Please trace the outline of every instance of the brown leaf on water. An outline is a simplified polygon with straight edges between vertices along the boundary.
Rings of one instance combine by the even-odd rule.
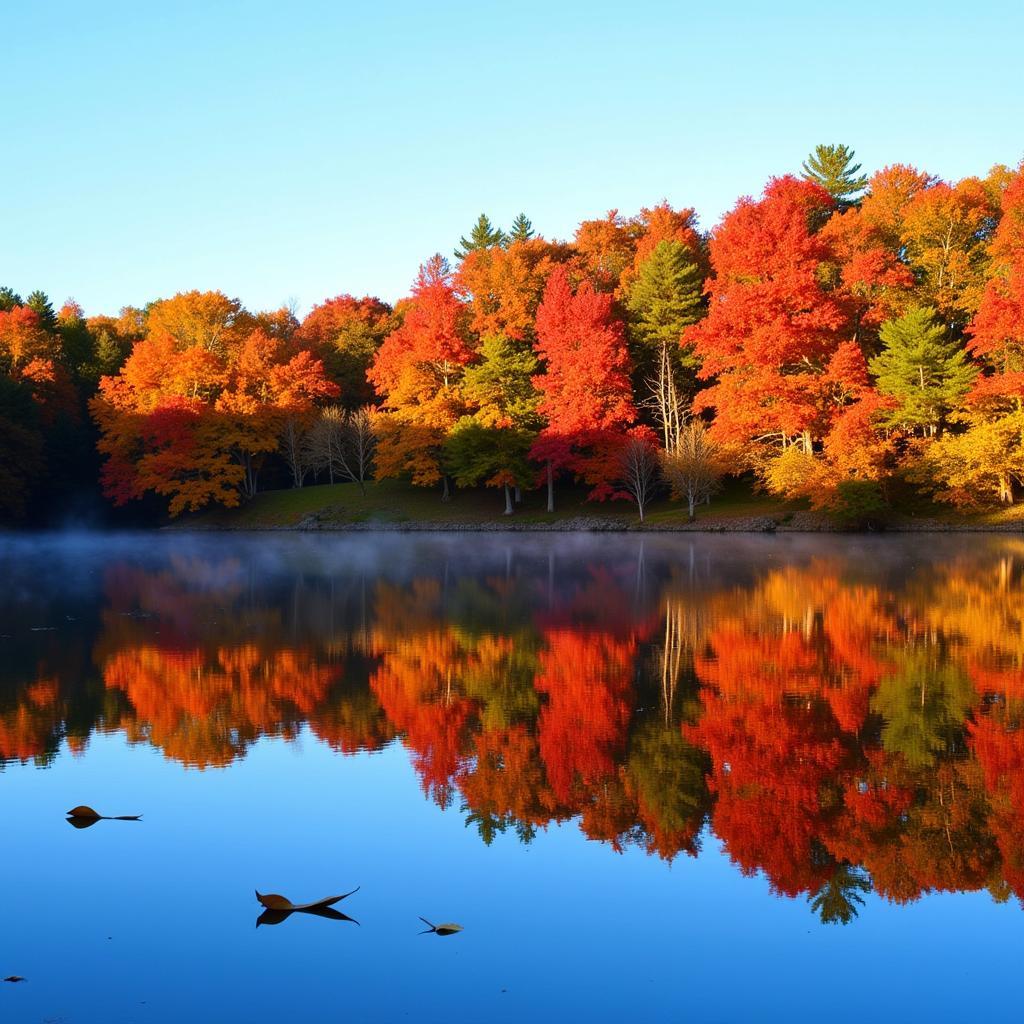
[[[419,934],[427,934],[431,933],[443,936],[455,934],[464,930],[462,925],[450,922],[434,925],[426,919],[420,916],[419,920],[428,925],[428,930]]]
[[[354,923],[360,925],[357,920],[329,906],[321,906],[311,908],[295,910],[264,909],[256,921],[257,928],[263,925],[277,925],[288,919],[295,913],[324,918],[330,920]]]
[[[90,819],[99,819],[103,816],[92,808],[86,805],[79,805],[67,812],[68,816],[73,818]]]
[[[102,819],[98,818],[91,818],[69,817],[66,820],[68,824],[75,828],[80,830],[89,828],[93,826]]]
[[[359,890],[358,886],[354,890],[341,895],[333,896],[306,903],[296,904],[280,894],[261,894],[257,889],[256,896],[259,902],[268,910],[292,912],[297,911],[310,911],[331,906],[352,895]]]
[[[12,976],[5,977],[2,981],[9,983],[16,983],[25,982],[27,979],[21,976],[11,975]]]
[[[67,812],[68,820],[78,827],[88,827],[88,825],[100,820],[110,820],[137,821],[141,819],[141,815],[105,816],[87,805],[79,805]]]

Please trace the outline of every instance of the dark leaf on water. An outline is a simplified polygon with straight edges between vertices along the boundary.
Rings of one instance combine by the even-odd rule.
[[[360,889],[357,885],[357,888],[345,894],[329,897],[306,903],[296,904],[285,897],[278,894],[261,894],[257,889],[256,896],[259,902],[268,910],[289,912],[302,911],[311,911],[329,907],[352,895]]]
[[[100,818],[91,818],[69,817],[66,820],[68,824],[77,829],[86,829],[91,827],[101,820]]]
[[[102,817],[97,811],[86,805],[79,805],[67,812],[68,816],[73,818],[90,819],[98,819]]]
[[[288,919],[294,912],[336,921],[350,922],[359,925],[357,920],[329,906],[319,906],[295,910],[281,910],[267,909],[263,911],[257,919],[256,924],[257,928],[262,925],[277,925]]]
[[[450,922],[434,925],[426,919],[420,916],[419,920],[428,925],[428,929],[420,934],[436,934],[441,936],[445,936],[455,934],[463,930],[463,926]]]
[[[77,827],[82,828],[87,827],[99,820],[139,821],[142,815],[129,815],[109,816],[103,815],[87,805],[79,805],[67,812],[68,820]]]

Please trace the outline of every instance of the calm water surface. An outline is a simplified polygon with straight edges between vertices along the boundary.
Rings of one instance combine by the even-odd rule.
[[[1024,540],[981,536],[948,538],[453,536],[261,536],[0,538],[0,860],[3,889],[0,976],[24,975],[24,984],[0,984],[0,1020],[89,1022],[650,1020],[671,1021],[1006,1019],[1019,1013],[1018,975],[1024,917]],[[309,900],[362,887],[339,907],[356,922],[301,914],[260,924],[254,888]],[[84,802],[110,815],[144,813],[143,820],[71,828],[63,812]],[[465,926],[456,936],[421,935],[419,916]]]

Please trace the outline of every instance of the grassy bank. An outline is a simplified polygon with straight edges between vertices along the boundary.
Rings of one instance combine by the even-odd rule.
[[[640,526],[635,504],[625,501],[587,502],[584,490],[562,487],[556,491],[556,512],[546,512],[544,491],[525,492],[513,516],[503,516],[504,498],[496,489],[457,490],[449,501],[441,501],[440,489],[421,489],[392,479],[368,484],[365,497],[354,484],[323,485],[264,492],[238,509],[218,509],[181,519],[177,525],[205,529],[285,529],[408,528],[469,529],[526,528],[631,529]],[[804,503],[783,501],[756,493],[737,480],[725,488],[710,505],[698,508],[697,523],[708,527],[750,519],[784,522],[807,507]],[[687,524],[685,505],[663,499],[648,506],[645,527],[651,529],[680,528]]]
[[[641,529],[635,505],[627,501],[587,502],[584,490],[560,486],[556,493],[556,512],[546,512],[544,491],[526,492],[512,517],[503,515],[503,496],[494,489],[458,490],[447,503],[441,500],[439,489],[418,488],[392,479],[368,484],[364,496],[354,484],[323,485],[263,492],[238,509],[217,509],[182,518],[174,524],[177,528],[224,530],[300,529],[318,530],[373,529],[436,529],[440,530],[537,529]],[[811,530],[830,529],[828,517],[810,511],[806,502],[786,501],[753,491],[748,482],[732,479],[710,505],[698,507],[696,522],[689,525],[684,504],[663,499],[649,505],[643,529],[766,530]],[[918,502],[891,516],[891,528],[905,530],[951,529],[1002,530],[1024,529],[1024,508],[967,516],[931,503]]]

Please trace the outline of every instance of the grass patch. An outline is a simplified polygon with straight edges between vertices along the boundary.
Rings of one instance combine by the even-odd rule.
[[[584,529],[587,521],[633,527],[640,525],[635,506],[629,501],[587,502],[585,489],[563,486],[556,488],[556,512],[547,513],[545,489],[526,492],[512,517],[503,516],[504,500],[502,491],[487,488],[457,490],[448,502],[441,501],[440,488],[418,488],[394,479],[368,483],[364,497],[355,484],[322,485],[263,492],[239,508],[209,510],[180,520],[180,526],[197,528],[250,529],[298,528],[305,520],[326,528],[359,525],[393,526],[404,523],[445,526],[551,524],[576,519]],[[753,492],[748,481],[731,479],[711,504],[697,508],[697,520],[709,523],[741,517],[784,517],[806,507],[806,503],[790,502]],[[685,504],[662,498],[647,509],[646,527],[654,529],[684,525],[687,520]]]

